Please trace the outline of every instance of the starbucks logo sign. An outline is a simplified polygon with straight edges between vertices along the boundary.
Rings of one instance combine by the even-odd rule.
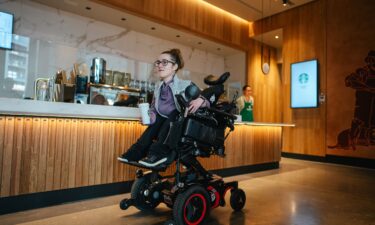
[[[306,73],[302,73],[298,76],[298,80],[300,84],[307,84],[309,80],[309,75]]]

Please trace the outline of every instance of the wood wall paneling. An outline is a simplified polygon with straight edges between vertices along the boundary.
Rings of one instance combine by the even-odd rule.
[[[375,159],[375,98],[374,89],[375,85],[374,78],[375,74],[369,70],[365,59],[370,51],[375,51],[375,21],[373,15],[375,11],[375,2],[371,0],[359,0],[354,4],[348,0],[341,0],[338,5],[338,1],[327,1],[327,66],[327,95],[328,103],[327,116],[327,154],[334,155]],[[345,79],[349,76],[361,81],[362,85],[366,85],[373,88],[358,88],[357,84],[346,86]],[[368,136],[364,135],[365,130],[373,134]],[[359,126],[352,126],[352,121],[356,121]],[[359,74],[360,70],[369,72]],[[352,137],[346,133],[350,130]],[[352,135],[357,133],[362,135]]]
[[[6,196],[10,194],[10,184],[12,163],[11,158],[12,160],[12,149],[14,137],[14,119],[11,117],[6,117],[4,118],[5,122],[5,126],[3,150],[2,174],[1,187],[1,195],[5,195]]]
[[[307,4],[264,19],[263,21],[258,21],[252,24],[251,28],[254,35],[259,35],[261,31],[267,32],[276,29],[283,28],[283,43],[282,56],[283,60],[281,85],[278,100],[282,102],[281,111],[282,122],[297,124],[292,128],[285,128],[283,135],[283,151],[288,152],[302,154],[322,156],[326,154],[325,144],[326,124],[326,105],[321,105],[315,109],[290,109],[290,64],[294,62],[317,58],[319,62],[320,89],[325,93],[326,87],[326,4],[325,0],[318,0]],[[258,85],[257,74],[248,73],[248,79],[252,85]],[[259,96],[267,92],[267,89],[271,88],[267,85],[256,88],[256,92]],[[255,64],[249,64],[249,71],[254,71]],[[276,111],[270,111],[272,115]],[[270,102],[274,104],[276,101]]]
[[[136,167],[126,165],[118,162],[116,158],[133,144],[146,128],[138,122],[132,121],[50,118],[6,116],[0,116],[0,179],[0,197],[56,190],[131,180],[135,179]],[[209,158],[199,159],[207,169],[218,169],[280,161],[281,137],[281,127],[261,127],[241,125],[236,125],[235,131],[229,136],[226,145],[226,152],[227,156],[223,158],[215,156]],[[172,175],[175,171],[175,165],[171,165],[163,175]]]
[[[251,49],[247,53],[247,60],[248,72],[247,83],[252,86],[254,99],[254,120],[258,122],[272,122],[276,123],[282,121],[282,107],[283,97],[284,93],[282,92],[281,83],[281,75],[276,60],[276,49],[269,46],[264,46],[265,49],[270,49],[270,72],[266,75],[262,73],[261,66],[261,52],[262,44],[256,41],[252,41]]]
[[[211,40],[225,44],[238,49],[244,50],[248,48],[248,37],[249,29],[248,22],[233,17],[222,11],[215,9],[203,1],[197,0],[136,0],[94,0],[98,3],[120,9],[144,18],[152,20],[165,25],[184,30],[188,32],[193,33]]]

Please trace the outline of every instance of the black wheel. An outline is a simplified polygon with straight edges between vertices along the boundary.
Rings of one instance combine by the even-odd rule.
[[[165,222],[164,225],[175,225],[175,222],[173,220],[169,220]]]
[[[174,206],[169,204],[165,204],[167,207],[173,210],[173,208]]]
[[[122,200],[121,200],[119,205],[122,210],[125,210],[129,208],[128,199],[124,199]]]
[[[142,211],[148,211],[152,210],[157,206],[159,205],[160,201],[159,199],[154,199],[151,197],[152,193],[148,190],[149,187],[153,181],[152,176],[147,176],[147,175],[135,180],[132,186],[131,191],[131,198],[134,199],[134,206],[138,209]],[[148,196],[145,196],[145,192],[149,191]]]
[[[246,202],[246,197],[245,192],[241,189],[236,189],[231,192],[230,200],[230,204],[233,210],[236,211],[240,211],[244,206]]]
[[[176,199],[173,210],[173,215],[175,223],[179,225],[196,225],[202,223],[206,217],[209,213],[210,207],[210,202],[208,192],[202,187],[198,185],[195,185],[190,187],[185,191],[179,194]]]

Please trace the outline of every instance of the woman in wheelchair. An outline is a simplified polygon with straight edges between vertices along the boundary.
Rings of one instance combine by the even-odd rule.
[[[234,122],[236,118],[233,113],[236,107],[235,103],[236,95],[231,102],[225,102],[217,103],[219,98],[224,92],[224,83],[231,74],[225,73],[219,77],[211,75],[205,78],[204,83],[210,86],[201,92],[197,86],[187,84],[178,86],[178,92],[171,92],[176,95],[169,94],[170,105],[171,110],[166,113],[160,103],[165,100],[161,86],[155,95],[153,112],[155,116],[153,125],[150,125],[141,137],[123,157],[128,159],[135,157],[141,158],[144,150],[144,146],[150,145],[149,155],[138,162],[127,162],[127,164],[147,169],[145,173],[141,168],[136,171],[136,178],[131,188],[130,198],[126,198],[120,201],[120,208],[126,211],[131,205],[142,211],[154,210],[161,202],[173,210],[173,219],[164,223],[170,225],[198,225],[204,222],[211,209],[226,205],[225,195],[230,191],[230,205],[234,211],[240,211],[246,204],[246,196],[244,191],[240,189],[237,181],[225,182],[221,177],[206,170],[199,161],[197,157],[209,157],[213,155],[224,157],[224,143],[230,132],[234,131]],[[167,82],[173,79],[171,90],[175,90],[177,82],[186,82],[178,80],[176,76],[166,81],[161,74],[170,61],[181,63],[170,53],[163,53],[156,63],[162,82]],[[164,177],[158,173],[164,170],[175,161],[175,172],[173,176]],[[156,143],[146,142],[159,132]],[[163,112],[170,117],[163,117]],[[162,62],[164,67],[159,67]],[[143,142],[146,137],[150,138]],[[175,67],[175,71],[179,68]]]
[[[178,78],[176,74],[178,70],[183,68],[184,62],[179,49],[173,49],[162,52],[154,63],[155,70],[160,80],[156,85],[154,93],[154,97],[150,108],[149,113],[151,120],[150,124],[138,140],[124,153],[118,158],[118,160],[125,163],[132,162],[138,162],[147,167],[154,167],[166,162],[171,150],[166,142],[169,132],[171,122],[175,121],[178,115],[181,110],[180,106],[177,102],[175,95],[184,91],[192,82],[188,80],[182,80]],[[192,113],[196,112],[200,107],[209,107],[211,103],[202,96],[190,102],[188,108],[189,112]]]

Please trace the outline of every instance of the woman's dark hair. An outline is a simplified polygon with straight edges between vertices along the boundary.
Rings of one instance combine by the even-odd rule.
[[[251,88],[251,86],[249,85],[244,85],[242,89],[244,92],[248,86],[249,87]]]
[[[162,54],[169,54],[174,61],[178,66],[177,71],[176,69],[176,73],[178,70],[183,68],[184,67],[184,63],[181,53],[182,52],[178,49],[170,49],[170,50],[162,52]]]

